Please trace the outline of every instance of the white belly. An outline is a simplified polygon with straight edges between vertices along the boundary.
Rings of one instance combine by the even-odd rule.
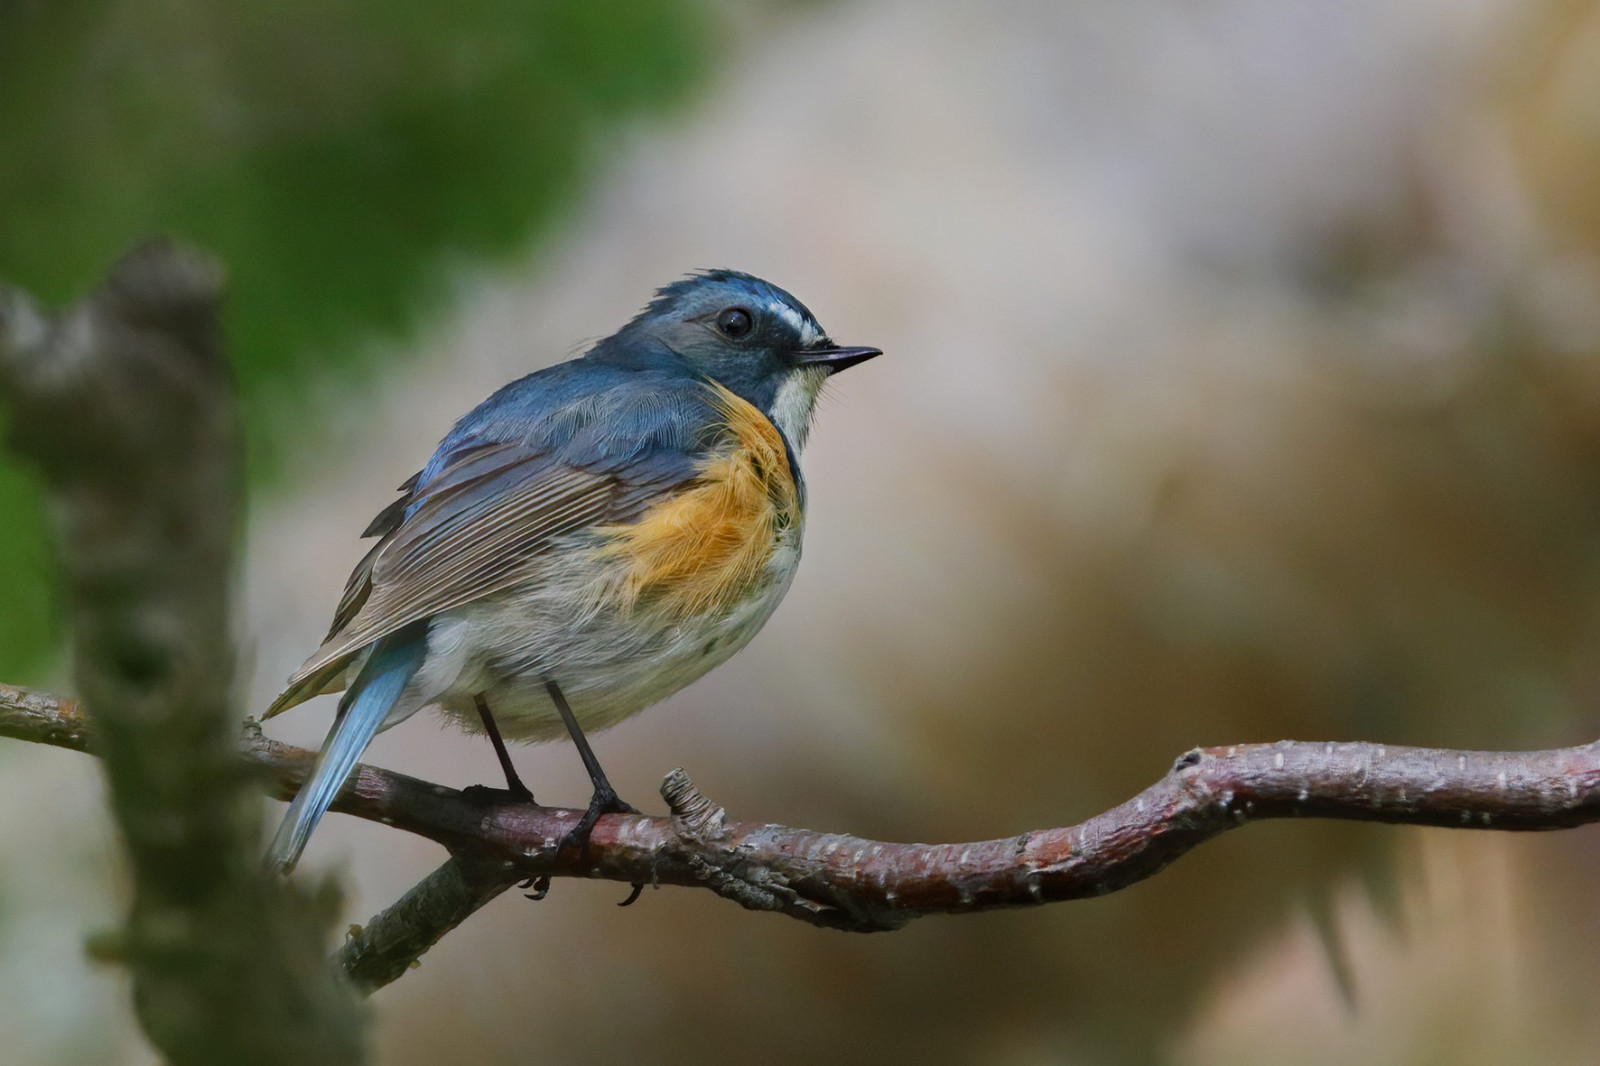
[[[742,649],[768,620],[789,588],[799,561],[801,530],[787,530],[749,593],[725,609],[681,621],[643,606],[627,611],[593,606],[582,582],[551,574],[533,590],[518,590],[459,608],[435,619],[429,633],[429,655],[386,725],[390,725],[431,704],[469,730],[481,730],[474,697],[481,692],[505,738],[538,742],[565,737],[567,732],[547,693],[546,679],[556,682],[586,732],[605,729],[683,688]]]

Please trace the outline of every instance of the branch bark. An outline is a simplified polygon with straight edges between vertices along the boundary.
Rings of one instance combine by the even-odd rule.
[[[353,1000],[320,963],[327,918],[313,922],[310,900],[261,874],[258,855],[261,811],[235,742],[231,693],[234,663],[227,602],[241,491],[239,440],[232,382],[220,337],[221,271],[200,255],[160,241],[140,246],[114,266],[99,289],[62,317],[43,314],[21,291],[0,287],[0,387],[13,451],[38,469],[47,495],[65,589],[76,685],[93,712],[88,720],[71,705],[53,705],[62,739],[93,734],[132,873],[134,897],[119,949],[133,973],[135,1009],[148,1036],[173,1063],[347,1063],[361,1058],[361,1032]]]
[[[352,927],[345,943],[334,957],[334,963],[357,990],[366,995],[404,975],[426,951],[480,908],[522,879],[494,863],[484,867],[453,857],[362,927]]]
[[[512,883],[528,877],[580,877],[707,888],[749,909],[773,911],[821,927],[862,932],[892,930],[924,915],[969,913],[1105,895],[1151,876],[1200,844],[1235,827],[1267,819],[1307,817],[1474,829],[1555,830],[1600,821],[1600,742],[1546,751],[1502,752],[1287,741],[1190,750],[1163,777],[1128,801],[1076,825],[1035,830],[1003,839],[951,844],[890,843],[774,825],[736,822],[695,788],[683,770],[672,771],[661,786],[671,817],[614,814],[601,817],[585,850],[558,854],[554,845],[582,812],[472,796],[384,769],[361,765],[332,809],[434,839],[452,853],[449,862],[357,934],[338,956],[339,965],[365,991],[394,980],[433,942]],[[0,686],[0,735],[85,751],[94,746],[71,701]],[[269,794],[288,799],[311,763],[312,753],[277,743],[248,727],[243,742]]]

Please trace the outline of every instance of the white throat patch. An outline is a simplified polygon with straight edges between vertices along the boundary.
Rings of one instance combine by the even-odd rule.
[[[792,370],[779,388],[775,396],[770,413],[771,420],[782,431],[797,452],[805,447],[817,398],[828,376],[828,370],[822,366]]]

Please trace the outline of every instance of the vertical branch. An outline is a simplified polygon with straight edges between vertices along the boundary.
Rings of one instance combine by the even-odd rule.
[[[77,688],[90,715],[134,881],[134,897],[120,949],[133,973],[135,1008],[150,1038],[173,1063],[342,1063],[360,1060],[361,1034],[355,1006],[327,969],[322,948],[331,914],[316,921],[310,902],[259,870],[260,800],[238,752],[230,698],[234,663],[227,598],[240,509],[240,447],[234,391],[218,324],[223,280],[216,264],[166,242],[150,242],[116,263],[100,288],[59,319],[43,314],[21,292],[0,288],[0,389],[14,451],[38,468],[47,493],[66,595]]]

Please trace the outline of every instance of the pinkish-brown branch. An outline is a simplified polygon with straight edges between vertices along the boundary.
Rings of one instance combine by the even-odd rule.
[[[698,792],[681,769],[669,774],[661,787],[672,816],[608,815],[601,818],[586,849],[558,854],[554,846],[580,812],[477,797],[380,768],[362,765],[332,809],[422,835],[443,845],[455,858],[347,945],[340,961],[363,988],[381,985],[484,901],[523,878],[549,876],[706,887],[751,909],[775,911],[819,926],[856,931],[891,930],[923,915],[1018,907],[1106,894],[1150,876],[1206,840],[1241,824],[1271,818],[1330,818],[1475,829],[1540,830],[1567,828],[1600,820],[1600,743],[1534,752],[1478,752],[1347,743],[1278,742],[1191,750],[1162,777],[1129,801],[1077,824],[981,842],[928,845],[878,842],[850,836],[729,820],[725,811]],[[0,734],[87,751],[91,738],[71,701],[0,686]],[[271,741],[252,728],[245,736],[246,753],[263,771],[266,791],[287,799],[310,762],[310,753]]]

